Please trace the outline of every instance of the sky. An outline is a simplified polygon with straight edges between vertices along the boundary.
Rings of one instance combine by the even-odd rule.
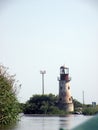
[[[26,102],[32,95],[37,94],[42,94],[42,81],[41,77],[40,70],[46,70],[46,74],[44,75],[44,79],[45,85],[44,83],[45,94],[51,93],[57,95],[59,92],[59,84],[57,78],[60,73],[60,66],[65,65],[69,68],[69,73],[72,78],[71,83],[70,81],[71,87],[71,93],[74,99],[76,99],[81,102],[83,102],[83,90],[84,92],[84,97],[85,103],[92,103],[94,100],[98,105],[98,91],[97,93],[98,85],[98,75],[97,77],[98,69],[98,0],[0,0],[0,63],[9,68],[9,74],[16,74],[16,80],[19,80],[19,83],[22,84],[21,88],[19,91],[18,98],[20,102]]]

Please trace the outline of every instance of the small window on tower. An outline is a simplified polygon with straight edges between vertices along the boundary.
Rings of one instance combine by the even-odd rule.
[[[70,89],[70,86],[68,86],[68,89]]]
[[[62,99],[63,98],[58,99],[61,101]]]
[[[71,101],[71,98],[69,98],[69,101]]]

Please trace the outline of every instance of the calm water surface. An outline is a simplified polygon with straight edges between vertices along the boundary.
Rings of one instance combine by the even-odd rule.
[[[65,130],[72,130],[70,129],[85,121],[90,118],[91,118],[90,116],[76,115],[67,115],[69,116],[61,117],[40,117],[26,116],[22,116],[20,120],[16,125],[11,128],[3,129],[4,128],[0,129],[1,130],[60,130],[61,128]]]

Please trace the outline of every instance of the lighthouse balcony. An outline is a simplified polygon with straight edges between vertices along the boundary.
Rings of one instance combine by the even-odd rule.
[[[66,82],[67,82],[71,81],[71,77],[67,77],[65,78]]]
[[[60,80],[65,80],[67,82],[71,80],[71,76],[70,78],[68,74],[62,74],[61,76],[60,74],[60,79],[58,78]]]
[[[57,78],[58,81],[62,80],[66,80],[64,81],[69,82],[71,79],[71,77],[67,77],[63,76],[62,77],[58,78],[60,77]]]

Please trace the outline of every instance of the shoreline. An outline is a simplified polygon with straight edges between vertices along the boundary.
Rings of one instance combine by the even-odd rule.
[[[23,116],[27,116],[31,117],[29,116],[34,117],[63,117],[75,115],[77,114],[64,114],[66,115],[62,114],[61,115],[59,114],[23,114]],[[80,115],[80,114],[78,114],[76,115]],[[81,114],[81,116],[82,115],[84,114]]]

